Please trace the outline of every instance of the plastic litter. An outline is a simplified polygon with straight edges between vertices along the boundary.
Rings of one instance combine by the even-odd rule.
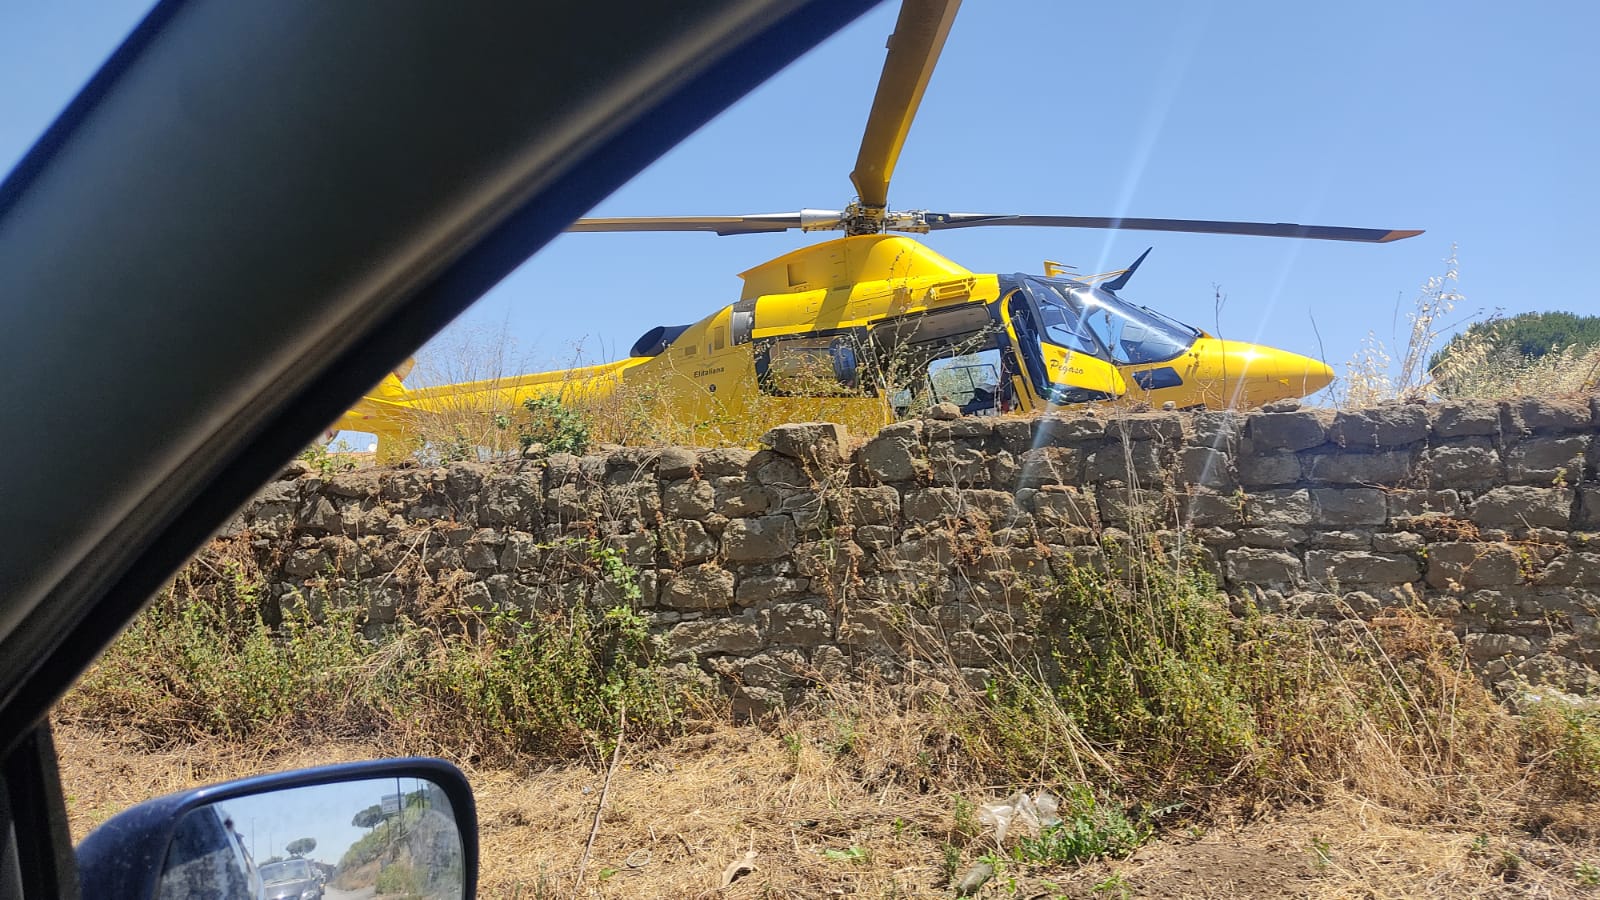
[[[1047,791],[1041,790],[1031,795],[1024,791],[1019,791],[1002,801],[980,805],[976,817],[979,823],[995,828],[996,843],[1003,844],[1009,831],[1019,824],[1027,829],[1031,836],[1037,837],[1042,829],[1060,824],[1062,820],[1058,817],[1059,799]]]

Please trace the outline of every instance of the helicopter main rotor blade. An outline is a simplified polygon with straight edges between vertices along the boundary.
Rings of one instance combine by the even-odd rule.
[[[1056,227],[1198,233],[1205,234],[1261,236],[1377,243],[1385,243],[1423,234],[1421,230],[1376,229],[1279,223],[1264,223],[1171,219],[978,214],[973,213],[926,213],[926,226],[930,231],[960,228],[997,226]]]
[[[855,166],[850,176],[862,206],[882,210],[887,204],[888,185],[907,134],[953,22],[960,0],[903,0],[895,30],[889,40],[888,51]]]
[[[779,213],[733,216],[639,217],[582,218],[565,229],[570,232],[649,232],[690,231],[711,232],[722,235],[784,232],[791,229],[818,230],[837,228],[842,215],[840,211],[806,209],[796,213]]]

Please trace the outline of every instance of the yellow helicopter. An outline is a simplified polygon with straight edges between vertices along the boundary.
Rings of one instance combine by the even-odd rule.
[[[556,395],[564,402],[596,401],[626,388],[644,389],[655,415],[690,426],[701,440],[749,443],[774,423],[823,419],[870,431],[936,403],[953,403],[964,414],[1028,413],[1069,405],[1125,399],[1178,408],[1245,407],[1309,394],[1331,383],[1334,373],[1324,362],[1269,347],[1218,338],[1118,296],[1150,251],[1121,272],[1080,278],[1047,261],[1044,275],[974,273],[904,234],[987,226],[1069,227],[1285,237],[1382,243],[1414,236],[1422,231],[1172,219],[1103,218],[889,210],[889,179],[959,6],[959,0],[903,0],[851,179],[858,198],[844,209],[756,215],[580,219],[567,230],[578,232],[698,231],[729,235],[789,231],[842,231],[846,236],[796,250],[741,273],[744,287],[739,300],[690,325],[655,327],[639,338],[625,359],[595,366],[409,390],[402,383],[410,367],[393,373],[332,427],[376,434],[383,449],[405,444],[420,416],[448,409],[507,410],[540,395]]]

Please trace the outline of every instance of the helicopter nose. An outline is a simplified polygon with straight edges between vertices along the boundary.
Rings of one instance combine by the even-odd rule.
[[[1294,396],[1305,396],[1327,386],[1334,380],[1333,369],[1321,361],[1287,351],[1251,344],[1250,351],[1255,358],[1248,368],[1248,377],[1273,384],[1279,387],[1297,392]]]
[[[1202,371],[1210,372],[1211,383],[1219,388],[1225,405],[1249,407],[1282,399],[1305,397],[1329,385],[1334,379],[1333,369],[1321,361],[1291,352],[1267,346],[1213,338],[1198,340],[1193,349]]]
[[[1238,360],[1240,376],[1247,383],[1246,392],[1253,403],[1257,404],[1279,399],[1304,397],[1324,388],[1334,380],[1333,370],[1324,362],[1291,352],[1270,347],[1250,344],[1235,348],[1231,346],[1229,355]]]

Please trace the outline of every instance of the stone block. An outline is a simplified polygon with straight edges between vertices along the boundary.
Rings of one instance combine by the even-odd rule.
[[[1454,488],[1475,489],[1485,487],[1498,481],[1501,475],[1501,457],[1487,438],[1476,437],[1434,446],[1424,453],[1423,462],[1429,484],[1437,488]]]
[[[1304,488],[1299,489],[1263,491],[1247,496],[1245,507],[1246,521],[1253,525],[1260,526],[1289,525],[1294,526],[1309,526],[1315,521],[1311,491]]]
[[[1183,420],[1179,414],[1168,412],[1122,414],[1106,422],[1105,430],[1106,436],[1123,442],[1152,441],[1175,445],[1183,440]]]
[[[894,560],[913,570],[942,572],[955,562],[954,537],[949,531],[935,530],[908,537],[894,547]]]
[[[1231,456],[1224,451],[1203,446],[1189,446],[1180,451],[1179,458],[1180,478],[1184,484],[1201,486],[1225,493],[1231,492],[1237,488]]]
[[[1039,521],[1051,526],[1098,527],[1097,503],[1092,493],[1074,488],[1068,488],[1060,491],[1041,491],[1033,497],[1033,508]]]
[[[1033,446],[1058,446],[1102,439],[1105,433],[1106,427],[1104,422],[1091,416],[1083,415],[1078,416],[1044,415],[1034,420],[1034,428]]]
[[[1438,437],[1447,439],[1474,436],[1497,436],[1502,430],[1501,408],[1499,402],[1484,400],[1454,400],[1441,403],[1435,411],[1433,422],[1433,432]]]
[[[956,440],[929,442],[927,461],[928,471],[934,483],[955,486],[981,486],[989,483],[990,460],[979,440]]]
[[[739,579],[735,591],[735,601],[742,606],[754,606],[803,595],[809,587],[809,579],[774,575],[751,575]]]
[[[1383,525],[1387,520],[1388,511],[1386,497],[1382,491],[1371,488],[1351,488],[1341,489],[1320,488],[1311,490],[1312,510],[1312,519],[1319,527],[1332,527],[1352,525]]]
[[[795,522],[789,516],[776,515],[729,520],[722,537],[722,551],[724,559],[730,562],[747,562],[772,560],[788,557],[794,546],[796,537]]]
[[[1164,472],[1159,448],[1155,441],[1134,441],[1129,443],[1106,443],[1089,455],[1085,470],[1085,480],[1092,482],[1115,481],[1145,485],[1157,484],[1164,480]]]
[[[1258,451],[1284,450],[1289,451],[1298,451],[1317,447],[1327,441],[1329,424],[1332,418],[1332,411],[1319,409],[1301,409],[1287,412],[1259,412],[1248,415],[1247,433]]]
[[[1160,488],[1142,488],[1114,481],[1108,481],[1098,486],[1095,494],[1101,521],[1109,526],[1127,528],[1136,526],[1149,527],[1161,527],[1169,524],[1168,514],[1176,511],[1176,502],[1169,503],[1168,494]]]
[[[1225,556],[1226,573],[1229,581],[1238,584],[1294,584],[1303,580],[1304,572],[1301,560],[1292,554],[1278,550],[1254,548],[1242,548],[1228,551]]]
[[[1018,507],[1015,495],[1008,491],[981,489],[967,489],[958,492],[958,501],[963,517],[971,521],[981,521],[989,523],[993,528],[1014,527],[1026,519],[1026,514]]]
[[[832,622],[826,610],[814,602],[774,603],[765,613],[769,639],[774,644],[813,647],[832,640],[833,634]]]
[[[288,575],[305,578],[328,574],[332,569],[332,560],[322,550],[315,548],[300,548],[291,552],[283,562],[283,571]]]
[[[1470,660],[1479,664],[1504,658],[1521,659],[1526,658],[1534,653],[1536,648],[1527,638],[1504,634],[1468,634],[1464,640],[1463,645]]]
[[[896,527],[885,525],[866,525],[856,527],[854,535],[854,541],[866,550],[881,550],[892,546],[896,538]]]
[[[1015,456],[1019,456],[1033,447],[1032,443],[1033,427],[1032,422],[1026,418],[1008,417],[1001,418],[995,422],[994,435],[1001,448]]]
[[[482,491],[477,501],[477,519],[480,524],[490,526],[526,527],[542,504],[542,493],[539,477],[528,473],[507,474],[495,473],[485,478]]]
[[[770,490],[741,476],[721,476],[711,479],[714,493],[714,510],[716,514],[729,518],[737,518],[761,515],[769,510],[773,504],[773,498]]]
[[[1229,450],[1236,444],[1244,428],[1245,417],[1237,412],[1229,411],[1195,413],[1189,420],[1191,444],[1210,447],[1214,449]]]
[[[1239,540],[1248,546],[1282,549],[1292,549],[1306,541],[1308,535],[1303,529],[1290,526],[1269,526],[1241,529],[1237,535]]]
[[[753,451],[743,448],[716,448],[699,451],[697,455],[700,475],[705,478],[729,476],[742,476],[746,474],[755,455]]]
[[[744,660],[738,666],[739,682],[741,686],[780,691],[810,682],[810,666],[804,654],[795,649],[781,649],[759,653]],[[767,705],[773,708],[783,705],[781,695]]]
[[[732,605],[734,598],[734,576],[728,571],[713,564],[703,564],[680,570],[663,581],[661,587],[661,604],[670,608],[680,610],[700,610],[723,609]]]
[[[332,502],[326,497],[319,494],[314,494],[306,499],[300,508],[296,524],[305,531],[317,534],[323,534],[342,529],[342,520]]]
[[[1306,570],[1309,577],[1320,582],[1330,584],[1397,584],[1418,581],[1423,575],[1416,559],[1410,555],[1382,553],[1360,550],[1310,550],[1306,558]]]
[[[1576,483],[1582,479],[1586,455],[1590,448],[1591,436],[1586,434],[1558,436],[1536,436],[1525,438],[1507,450],[1505,455],[1508,481],[1515,483],[1534,483],[1548,485],[1558,480],[1568,483]]]
[[[995,419],[987,416],[969,416],[950,420],[928,420],[923,425],[925,438],[929,442],[974,439],[981,444],[993,433]]]
[[[1386,492],[1389,519],[1404,519],[1432,515],[1452,517],[1461,515],[1463,511],[1459,493],[1452,489],[1437,490],[1398,490]]]
[[[1424,407],[1411,404],[1391,404],[1355,410],[1338,412],[1334,417],[1329,433],[1330,441],[1342,447],[1382,449],[1400,447],[1422,440],[1428,435],[1431,423]]]
[[[1308,533],[1307,544],[1313,548],[1332,550],[1363,550],[1372,548],[1373,534],[1365,530],[1323,530]]]
[[[1310,454],[1302,457],[1303,473],[1308,480],[1339,484],[1376,484],[1395,485],[1408,481],[1413,475],[1412,453],[1407,450],[1381,450],[1376,452],[1364,453],[1344,451]]]
[[[1600,553],[1581,551],[1570,551],[1556,557],[1546,566],[1539,579],[1541,583],[1553,585],[1600,585]]]
[[[1242,523],[1244,500],[1235,494],[1220,494],[1201,489],[1192,489],[1180,504],[1180,518],[1184,524],[1195,527],[1233,527]]]
[[[792,556],[796,571],[801,575],[822,579],[837,579],[855,570],[860,564],[864,556],[861,548],[852,541],[836,539],[806,542],[795,545]]]
[[[719,548],[718,540],[708,533],[702,522],[692,520],[672,520],[659,527],[660,545],[665,561],[673,565],[681,565],[705,562],[715,557]]]
[[[1527,397],[1509,402],[1509,415],[1512,423],[1523,433],[1535,432],[1548,433],[1587,431],[1591,428],[1592,416],[1589,403],[1583,400],[1561,400]]]
[[[1493,528],[1540,527],[1564,530],[1571,526],[1573,492],[1570,488],[1511,485],[1493,489],[1478,497],[1472,505],[1470,513],[1472,521],[1481,526]]]
[[[837,641],[846,647],[857,649],[895,650],[900,643],[899,634],[901,627],[898,617],[889,610],[875,604],[860,604],[847,609],[841,618],[837,633]]]
[[[377,499],[382,495],[383,470],[372,468],[362,468],[346,472],[335,473],[327,479],[324,489],[327,494],[340,497],[359,499]],[[274,488],[285,487],[293,488],[298,482],[275,482],[258,495],[258,499],[265,500]]]
[[[892,525],[898,522],[900,511],[900,496],[894,488],[887,486],[874,487],[857,487],[845,488],[830,494],[827,499],[830,514],[837,522],[854,525]]]
[[[795,460],[808,467],[836,465],[846,460],[849,442],[848,433],[844,426],[834,423],[793,423],[777,426],[759,437],[760,443],[779,455]]]
[[[666,643],[669,659],[679,660],[729,654],[742,654],[758,650],[765,644],[758,622],[753,618],[704,619],[679,623],[666,633]]]
[[[773,488],[776,496],[781,497],[794,491],[810,489],[814,481],[806,474],[799,461],[774,453],[768,449],[755,454],[751,459],[748,467],[750,476],[757,484]]]
[[[921,446],[921,424],[912,422],[890,425],[883,429],[860,449],[859,458],[862,465],[873,478],[885,482],[909,481],[916,478],[922,453]]]
[[[1066,485],[1079,483],[1082,479],[1083,454],[1076,448],[1050,446],[1025,450],[1018,458],[1019,473],[1016,483],[1019,487],[1038,487],[1042,485]]]
[[[1249,452],[1240,454],[1236,459],[1237,477],[1240,483],[1251,487],[1286,485],[1293,484],[1301,480],[1302,470],[1300,458],[1293,452]]]
[[[660,451],[656,461],[656,471],[659,478],[668,480],[689,478],[695,475],[699,466],[699,457],[691,448],[675,447],[667,447]]]
[[[1504,586],[1520,584],[1523,579],[1523,560],[1512,546],[1501,543],[1477,542],[1442,542],[1428,545],[1426,582],[1429,586],[1441,590],[1454,590]]]
[[[456,462],[444,467],[443,492],[451,502],[454,508],[459,510],[469,507],[480,492],[485,477],[491,471],[485,464],[473,462]]]
[[[698,479],[668,483],[661,493],[661,512],[666,517],[676,519],[704,520],[714,512],[716,499],[714,487],[709,481]]]
[[[1372,547],[1375,551],[1387,553],[1409,553],[1419,551],[1426,545],[1421,535],[1410,532],[1375,533],[1372,538]]]
[[[908,523],[928,523],[959,515],[962,506],[959,492],[952,488],[929,488],[907,492],[903,497],[902,510]]]
[[[1578,504],[1575,527],[1587,530],[1600,530],[1600,485],[1594,484],[1585,484],[1578,489]]]

